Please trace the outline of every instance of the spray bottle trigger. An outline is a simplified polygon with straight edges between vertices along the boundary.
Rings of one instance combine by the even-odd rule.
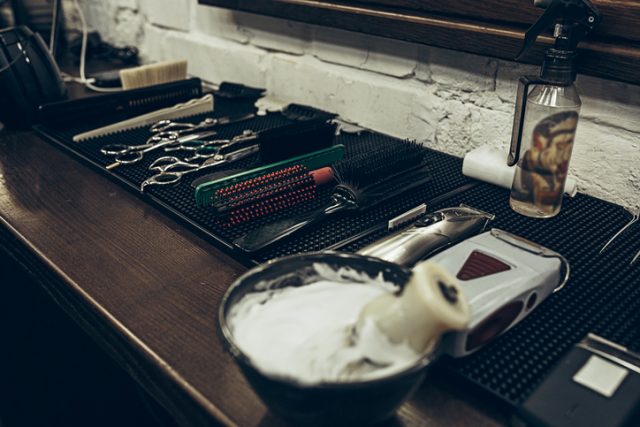
[[[596,28],[602,20],[602,16],[595,6],[588,0],[534,0],[534,6],[547,9],[531,27],[526,31],[522,48],[515,59],[520,60],[524,55],[533,45],[540,34],[555,23],[569,21],[575,24],[572,31],[574,33],[569,39],[569,46],[563,47],[566,49],[575,49],[579,41]]]
[[[545,84],[546,82],[535,76],[521,76],[518,83],[513,127],[509,153],[507,161],[508,166],[513,166],[518,162],[521,145],[522,135],[522,130],[524,122],[524,117],[526,109],[526,104],[530,86],[536,84]]]
[[[531,27],[525,33],[523,46],[515,58],[516,61],[520,60],[533,45],[539,35],[553,24],[560,14],[556,11],[562,7],[562,2],[555,0],[549,4],[535,5],[541,7],[546,7],[545,11]]]

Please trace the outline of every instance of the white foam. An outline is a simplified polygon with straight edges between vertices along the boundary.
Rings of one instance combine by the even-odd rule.
[[[366,326],[368,330],[355,341],[352,331],[360,312],[371,300],[394,289],[393,285],[382,280],[382,276],[372,278],[341,269],[330,273],[329,278],[304,286],[290,287],[247,294],[230,310],[228,320],[235,342],[261,372],[272,376],[291,378],[301,383],[310,384],[326,382],[348,382],[365,380],[388,375],[403,370],[420,358],[407,344],[394,345],[374,329],[375,325]],[[390,361],[384,365],[373,364],[363,355],[365,347],[369,352],[373,348],[382,355],[389,355],[380,359]],[[320,265],[313,266],[326,277],[327,270]],[[354,283],[344,283],[344,277],[353,277]]]

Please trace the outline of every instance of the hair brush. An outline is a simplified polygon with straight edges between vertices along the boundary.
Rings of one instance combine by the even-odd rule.
[[[332,150],[337,125],[323,117],[300,120],[280,127],[258,132],[260,144],[259,157],[249,168],[250,169],[283,161],[293,158],[299,158],[303,156],[322,157],[326,158],[328,153],[332,153],[342,156],[343,149]],[[209,204],[215,193],[219,188],[219,181],[220,177],[216,175],[209,180],[199,178],[194,196],[198,206],[205,206]],[[320,150],[328,150],[321,154]]]
[[[224,226],[234,226],[258,218],[275,213],[293,206],[316,199],[317,195],[317,187],[333,180],[333,170],[329,167],[325,167],[312,171],[301,164],[289,167],[227,186],[216,191],[213,202],[213,206],[217,214],[226,218],[224,222]]]
[[[194,194],[197,206],[212,206],[217,190],[251,179],[257,178],[261,176],[297,165],[301,165],[306,167],[310,170],[318,169],[327,166],[343,159],[345,150],[344,144],[334,144],[332,146],[308,153],[251,169],[247,170],[232,170],[222,176],[219,172],[218,175],[210,174],[192,181],[192,187],[196,188]]]
[[[281,220],[255,229],[234,241],[237,247],[247,252],[254,252],[264,248],[285,237],[311,224],[317,223],[329,215],[344,211],[358,211],[367,209],[403,192],[421,185],[431,179],[428,166],[425,161],[425,152],[422,146],[416,142],[405,141],[395,144],[390,144],[374,151],[335,163],[332,168],[338,185],[334,189],[328,204],[322,208],[307,214]]]

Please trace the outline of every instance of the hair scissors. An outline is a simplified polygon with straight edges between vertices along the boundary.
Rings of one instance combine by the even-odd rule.
[[[147,186],[154,185],[166,185],[175,183],[181,180],[184,175],[214,167],[239,160],[259,151],[259,144],[252,144],[224,154],[217,154],[207,159],[201,164],[190,163],[173,157],[165,157],[161,163],[159,158],[154,164],[153,168],[161,172],[145,180],[140,187],[142,192]]]
[[[183,160],[177,157],[173,156],[164,156],[157,159],[150,165],[148,169],[159,172],[178,171],[181,169],[191,169],[200,165],[189,160]]]
[[[195,140],[194,143],[201,143],[185,149],[185,150],[193,153],[193,156],[186,158],[183,160],[174,156],[164,156],[157,159],[149,166],[148,170],[155,170],[161,172],[165,171],[169,165],[171,170],[177,168],[181,165],[188,167],[192,165],[192,162],[198,159],[208,159],[219,154],[222,148],[221,146],[208,144],[204,141]],[[166,147],[164,151],[176,151],[176,149],[172,147]],[[225,149],[231,146],[227,144]]]
[[[100,150],[103,154],[115,156],[114,162],[105,168],[111,170],[121,165],[133,164],[138,162],[144,158],[144,154],[151,151],[164,147],[181,144],[186,144],[190,142],[215,135],[216,131],[205,132],[178,137],[177,135],[170,137],[162,138],[154,140],[152,136],[146,144],[138,145],[110,144],[104,147]]]
[[[255,117],[255,113],[246,113],[240,115],[215,118],[207,118],[199,123],[177,122],[170,120],[161,120],[157,122],[150,127],[150,131],[154,133],[175,132],[179,134],[190,133],[195,131],[202,130],[221,125],[233,123],[250,119]]]

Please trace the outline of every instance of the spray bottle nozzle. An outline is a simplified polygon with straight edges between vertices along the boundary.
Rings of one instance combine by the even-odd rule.
[[[516,59],[520,59],[533,45],[540,34],[553,25],[555,42],[554,46],[546,49],[539,77],[535,76],[523,76],[518,80],[516,105],[510,149],[507,164],[512,167],[519,161],[526,107],[530,86],[535,85],[547,85],[567,87],[572,85],[576,77],[575,58],[578,43],[600,23],[601,15],[589,0],[534,0],[534,5],[540,7],[547,7],[545,11],[533,25],[526,32],[523,46]]]
[[[602,18],[601,14],[589,0],[534,0],[534,5],[546,9],[536,22],[525,33],[524,43],[522,48],[515,59],[519,60],[533,45],[540,34],[551,26],[556,25],[554,35],[557,49],[572,51],[576,49],[578,43],[599,25]]]

